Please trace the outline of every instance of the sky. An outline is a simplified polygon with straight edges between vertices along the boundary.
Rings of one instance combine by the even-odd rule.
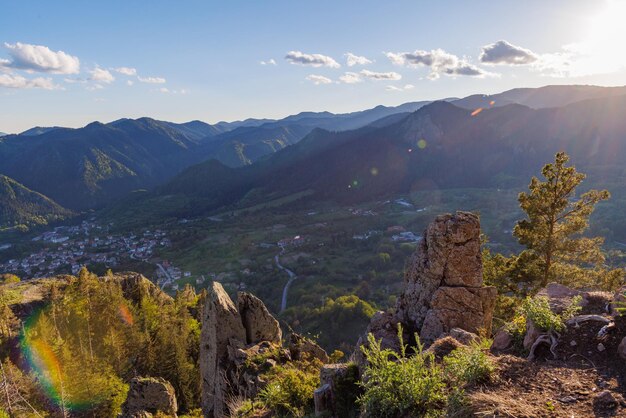
[[[518,87],[536,87],[552,84],[626,85],[626,53],[622,44],[626,36],[626,1],[599,0],[449,1],[293,1],[130,0],[97,2],[66,0],[60,1],[0,0],[0,132],[16,133],[34,126],[83,126],[92,121],[108,122],[123,117],[135,118],[144,116],[178,122],[198,119],[210,123],[251,118],[278,118],[304,111],[352,112],[381,104],[390,106],[412,101],[461,97],[476,93],[491,94]]]

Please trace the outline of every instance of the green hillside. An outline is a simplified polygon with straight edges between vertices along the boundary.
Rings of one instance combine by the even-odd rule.
[[[52,200],[45,196],[29,189],[12,179],[4,175],[0,175],[0,230],[20,225],[32,226],[33,225],[42,225],[54,221],[60,220],[71,215],[70,211],[62,207]]]

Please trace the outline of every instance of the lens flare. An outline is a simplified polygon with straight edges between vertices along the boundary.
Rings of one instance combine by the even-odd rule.
[[[118,309],[118,313],[122,321],[128,325],[131,326],[134,324],[134,320],[132,314],[126,305],[121,304]]]
[[[370,171],[371,175],[376,176],[377,176],[379,172],[378,168],[374,167],[372,167]]]
[[[421,149],[425,149],[427,145],[427,141],[424,139],[420,139],[417,143],[418,147]]]
[[[93,405],[93,399],[70,399],[64,391],[64,368],[53,349],[38,333],[35,328],[41,312],[40,310],[29,317],[25,322],[19,340],[21,351],[30,368],[37,378],[46,397],[59,407],[67,410],[78,411],[85,409]]]
[[[483,110],[483,108],[478,108],[472,112],[471,115],[471,116],[475,116],[482,112]]]

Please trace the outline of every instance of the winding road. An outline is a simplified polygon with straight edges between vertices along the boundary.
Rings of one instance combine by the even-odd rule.
[[[281,312],[285,310],[287,306],[287,301],[288,291],[293,281],[294,281],[298,278],[295,273],[289,269],[288,269],[281,265],[279,259],[279,255],[285,252],[283,247],[280,254],[275,256],[275,260],[276,264],[279,269],[285,271],[289,275],[289,279],[284,288],[282,293],[281,308],[280,310]]]
[[[162,289],[166,284],[170,283],[174,283],[173,279],[172,278],[165,268],[159,263],[155,263],[158,267],[160,269],[167,279],[168,280],[164,282],[161,287]]]

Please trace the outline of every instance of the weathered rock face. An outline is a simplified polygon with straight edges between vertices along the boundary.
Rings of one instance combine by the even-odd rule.
[[[329,416],[335,418],[340,418],[351,416],[354,411],[357,397],[362,393],[362,389],[358,384],[360,376],[359,370],[356,365],[348,363],[340,364],[328,364],[322,367],[320,371],[320,386],[314,393],[315,416]]]
[[[246,339],[248,344],[253,344],[262,341],[267,341],[276,343],[280,343],[283,335],[278,322],[269,312],[261,300],[248,293],[240,292],[238,295],[238,308],[246,333]]]
[[[204,416],[216,418],[227,416],[227,399],[238,397],[253,398],[266,383],[260,376],[273,367],[291,360],[291,351],[282,347],[282,332],[278,322],[269,312],[261,300],[248,293],[239,293],[236,306],[220,284],[216,282],[209,288],[202,318],[202,327],[200,339],[200,370],[202,381],[202,408]],[[304,338],[299,352],[312,352],[315,357],[321,356],[325,361],[329,361],[326,353],[313,343],[312,347]],[[321,350],[321,354],[315,351],[315,347]]]
[[[405,275],[405,289],[398,299],[396,314],[397,319],[414,331],[418,331],[421,339],[426,342],[432,342],[443,333],[447,333],[453,328],[460,328],[476,334],[482,327],[490,332],[497,291],[494,287],[482,287],[482,262],[480,250],[480,225],[478,217],[472,213],[458,212],[454,215],[448,214],[439,216],[427,227],[424,236],[410,262]]]
[[[148,417],[159,412],[172,417],[176,417],[177,403],[174,389],[170,383],[161,378],[136,377],[130,381],[130,386],[126,401],[122,406],[122,417]]]
[[[200,371],[202,379],[202,410],[206,416],[222,417],[224,411],[226,391],[226,385],[224,373],[228,366],[228,347],[231,340],[238,341],[246,341],[246,333],[239,313],[220,283],[214,282],[209,289],[207,302],[204,309],[200,341]]]
[[[313,341],[305,337],[295,333],[292,333],[290,337],[289,346],[290,355],[295,360],[300,360],[308,358],[315,358],[325,363],[329,362],[329,358],[326,351]]]

